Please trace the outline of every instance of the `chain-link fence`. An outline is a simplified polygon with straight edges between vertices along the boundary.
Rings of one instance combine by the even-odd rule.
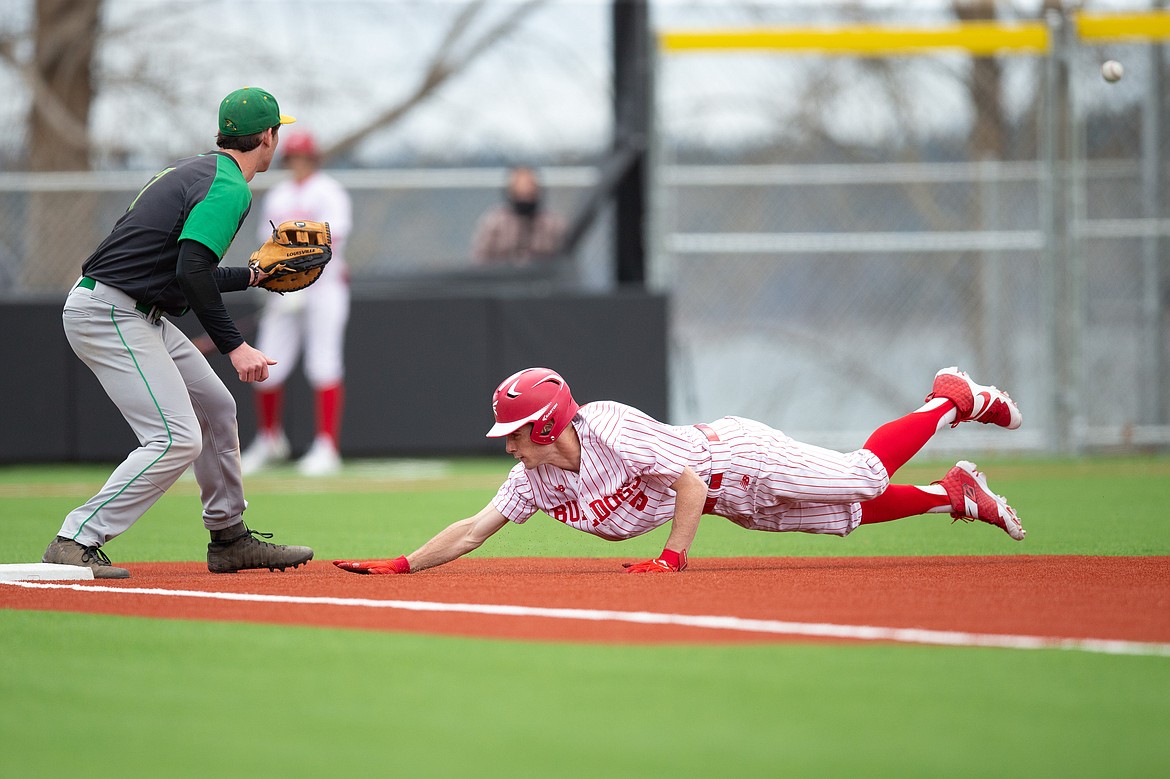
[[[658,83],[699,86],[659,98],[656,168],[654,282],[673,295],[672,416],[700,420],[732,412],[770,422],[803,439],[846,449],[859,445],[873,426],[905,411],[926,393],[935,370],[953,364],[1010,391],[1025,412],[1026,426],[1015,433],[965,427],[932,442],[935,451],[959,448],[1066,451],[1105,446],[1163,446],[1169,443],[1167,378],[1166,139],[1165,53],[1157,36],[1163,17],[1136,18],[1123,28],[1094,26],[1094,18],[1054,15],[1036,24],[949,26],[937,47],[918,39],[930,31],[904,29],[896,54],[857,50],[859,29],[824,30],[819,42],[780,30],[662,34]],[[727,112],[726,132],[741,135],[733,149],[684,132],[696,114]],[[1106,58],[1126,65],[1122,81],[1106,84],[1099,71]],[[1001,51],[955,50],[988,40]],[[710,98],[738,94],[734,108]]]
[[[574,259],[543,268],[477,267],[472,260],[472,237],[480,216],[499,203],[508,169],[500,167],[477,168],[329,170],[351,194],[355,225],[344,249],[358,294],[421,286],[467,290],[486,285],[496,289],[502,284],[549,284],[599,289],[610,284],[612,262],[603,222],[588,233]],[[45,174],[0,173],[0,230],[15,240],[0,247],[0,299],[60,295],[77,276],[83,260],[101,240],[152,174],[137,171]],[[541,169],[541,180],[545,190],[545,207],[564,215],[572,213],[598,176],[594,167],[563,167]],[[244,265],[262,235],[259,208],[254,206],[223,261],[229,265]],[[274,172],[256,177],[251,186],[255,204],[287,173]]]

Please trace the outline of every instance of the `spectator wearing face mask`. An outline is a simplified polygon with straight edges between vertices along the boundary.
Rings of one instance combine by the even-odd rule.
[[[521,266],[555,258],[560,251],[567,224],[562,216],[545,208],[542,199],[542,190],[536,171],[529,166],[515,166],[509,172],[505,194],[506,202],[490,209],[480,218],[475,231],[472,248],[473,260],[478,266],[505,265]]]

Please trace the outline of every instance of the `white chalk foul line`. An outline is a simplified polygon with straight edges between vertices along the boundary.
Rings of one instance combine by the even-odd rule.
[[[690,615],[649,612],[521,606],[517,605],[458,603],[242,593],[119,587],[26,581],[3,581],[0,585],[34,589],[51,589],[244,602],[353,607],[408,611],[457,613],[673,626],[765,634],[948,646],[1064,650],[1119,655],[1170,656],[1170,644],[1099,639],[1061,638],[1021,635],[988,634],[908,628],[792,622],[713,615]]]

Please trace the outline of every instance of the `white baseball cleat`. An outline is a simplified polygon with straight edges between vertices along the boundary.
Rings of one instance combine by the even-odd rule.
[[[969,522],[977,520],[999,527],[1015,540],[1023,540],[1026,534],[1015,512],[1005,499],[990,490],[985,476],[971,461],[960,461],[940,480],[933,483],[943,485],[951,504],[953,518]]]
[[[951,400],[958,410],[958,416],[952,427],[963,421],[975,421],[985,424],[993,424],[1012,430],[1019,428],[1022,422],[1022,416],[1017,406],[1007,393],[993,386],[977,384],[964,372],[954,366],[940,370],[935,376],[931,392],[925,399],[944,398]]]
[[[341,470],[341,458],[334,444],[328,436],[321,435],[316,437],[313,444],[309,450],[298,462],[298,469],[301,474],[307,476],[324,476],[336,474]]]
[[[272,434],[260,431],[253,442],[241,455],[241,468],[244,475],[252,474],[270,465],[284,462],[289,458],[290,452],[289,443],[283,432]]]

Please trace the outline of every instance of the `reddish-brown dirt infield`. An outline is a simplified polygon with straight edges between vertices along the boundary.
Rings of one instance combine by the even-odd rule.
[[[626,575],[614,559],[467,558],[437,569],[407,576],[362,576],[344,572],[321,560],[287,573],[256,571],[212,576],[201,563],[129,563],[132,579],[81,583],[82,588],[97,586],[387,600],[488,604],[726,616],[757,619],[1098,640],[1170,643],[1170,557],[1001,556],[997,557],[771,558],[701,559],[680,575]],[[682,626],[645,625],[532,617],[422,612],[340,605],[232,602],[196,598],[0,586],[0,608],[86,612],[164,618],[258,622],[519,639],[615,642],[769,642],[794,640],[790,637]]]

